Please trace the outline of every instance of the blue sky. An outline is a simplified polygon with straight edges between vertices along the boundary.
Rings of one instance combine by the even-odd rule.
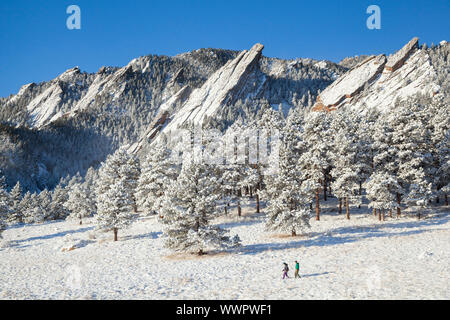
[[[48,1],[0,0],[0,97],[16,93],[23,84],[50,80],[71,67],[79,66],[82,71],[95,72],[102,66],[123,66],[136,57],[149,54],[173,55],[195,49],[211,47],[241,50],[250,48],[255,42],[265,44],[264,55],[272,57],[288,58],[305,57],[338,61],[347,56],[363,54],[392,53],[414,36],[418,36],[421,43],[431,44],[450,39],[450,0],[341,1],[265,1],[261,0],[191,1],[185,0],[159,1],[147,0],[109,1],[95,0]],[[68,30],[66,26],[67,15],[66,8],[72,4],[78,5],[81,10],[81,30]],[[374,4],[381,8],[381,30],[370,30],[366,27],[367,7]]]

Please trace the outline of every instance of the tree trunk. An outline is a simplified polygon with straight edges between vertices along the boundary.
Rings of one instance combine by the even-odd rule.
[[[227,205],[224,206],[225,215],[227,215],[228,214],[227,209]]]
[[[256,212],[259,213],[260,213],[260,203],[259,194],[256,194]]]
[[[80,219],[79,225],[82,225],[82,220]]]
[[[397,210],[397,216],[400,217],[401,215],[400,202],[401,204],[401,196],[398,192],[397,195],[397,201],[398,205]]]
[[[361,197],[362,193],[362,181],[359,181],[359,194]]]
[[[448,206],[448,198],[447,194],[444,196],[445,200],[445,205]]]
[[[382,212],[382,220],[385,221],[385,210],[383,207]]]
[[[381,220],[381,209],[378,209],[378,218],[380,222]]]
[[[240,201],[238,201],[237,204],[238,216],[241,217],[241,210]]]
[[[117,228],[113,228],[114,236],[114,241],[117,241],[118,239],[118,229]]]
[[[389,212],[389,217],[392,218],[392,210],[390,207]]]
[[[373,214],[376,218],[376,208],[373,208]]]
[[[296,236],[296,232],[294,228],[292,230],[292,234],[291,232],[292,237],[295,237]]]
[[[319,196],[320,188],[317,188],[316,191],[316,197],[315,195],[316,201],[316,205],[315,209],[316,213],[316,220],[319,221],[320,219],[320,211]]]
[[[249,188],[250,198],[253,198],[253,187],[250,186]]]
[[[342,212],[342,200],[343,199],[339,198],[339,202],[338,213],[341,214]]]
[[[346,215],[348,220],[350,219],[349,208],[349,204],[348,197],[345,197],[346,211]]]

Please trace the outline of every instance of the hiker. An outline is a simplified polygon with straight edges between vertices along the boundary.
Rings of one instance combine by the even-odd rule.
[[[295,274],[294,278],[301,278],[301,276],[299,274],[299,265],[298,261],[295,261]]]
[[[283,262],[284,266],[283,271],[283,278],[281,279],[285,279],[285,277],[289,278],[288,274],[289,268],[287,263]]]

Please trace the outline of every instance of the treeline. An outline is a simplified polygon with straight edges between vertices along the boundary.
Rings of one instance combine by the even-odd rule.
[[[234,204],[240,217],[242,203],[253,198],[256,212],[265,213],[267,230],[278,230],[295,235],[307,229],[311,219],[320,220],[321,203],[331,196],[338,198],[337,212],[351,219],[351,207],[360,206],[365,198],[377,219],[400,217],[406,207],[413,207],[420,220],[422,211],[435,203],[448,206],[450,130],[449,103],[441,99],[418,96],[398,103],[389,111],[342,109],[328,113],[293,109],[286,118],[279,112],[267,106],[259,112],[256,119],[248,122],[236,122],[223,133],[204,131],[200,138],[192,132],[192,139],[179,141],[162,135],[154,142],[150,153],[140,161],[121,148],[107,158],[98,170],[90,169],[84,178],[62,179],[55,190],[21,196],[19,183],[8,193],[3,187],[1,192],[2,220],[11,223],[39,222],[51,219],[77,219],[81,224],[84,217],[95,216],[100,229],[113,231],[117,241],[119,230],[129,225],[140,215],[155,215],[162,224],[167,246],[173,249],[201,254],[213,247],[235,248],[240,242],[238,235],[228,236],[226,231],[211,223],[215,217],[230,214],[229,207]],[[268,153],[266,161],[251,158],[250,139],[263,139],[248,133],[266,131]],[[219,157],[211,160],[211,154],[228,154],[226,160]],[[240,144],[238,137],[246,137]]]

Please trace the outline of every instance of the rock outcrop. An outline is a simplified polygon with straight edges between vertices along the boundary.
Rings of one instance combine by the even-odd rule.
[[[240,98],[244,98],[248,95],[255,94],[253,84],[256,82],[264,83],[264,76],[258,73],[258,63],[261,56],[264,46],[260,44],[256,44],[249,50],[244,50],[234,59],[227,62],[223,67],[218,70],[200,87],[190,92],[189,88],[183,88],[161,106],[158,114],[155,118],[155,120],[143,136],[138,141],[129,148],[129,152],[134,153],[141,151],[144,145],[151,143],[156,134],[163,129],[167,133],[182,127],[187,124],[202,125],[204,120],[214,114],[222,108],[237,101]],[[169,111],[179,102],[184,102],[177,112],[169,118]],[[178,71],[174,78],[175,79],[182,75]],[[251,88],[248,87],[251,82]]]
[[[180,127],[189,122],[197,125],[201,125],[206,117],[211,116],[222,107],[228,104],[231,104],[239,98],[245,97],[246,91],[246,86],[252,76],[252,72],[254,71],[261,56],[264,46],[260,44],[255,44],[249,51],[245,50],[240,53],[236,58],[228,62],[208,79],[201,88],[194,90],[187,101],[170,122],[165,130],[170,130]]]
[[[418,48],[418,40],[420,40],[416,37],[411,40],[401,49],[395,53],[395,54],[388,58],[388,60],[386,64],[385,69],[387,71],[393,72],[402,67],[405,62],[409,56],[414,50]]]
[[[435,83],[436,73],[425,50],[418,49],[418,38],[412,38],[404,47],[388,58],[383,55],[371,56],[350,70],[325,89],[318,97],[312,111],[331,111],[346,105],[358,107],[375,107],[381,110],[388,110],[397,99],[403,99],[418,93],[434,95],[439,90],[439,86]]]

